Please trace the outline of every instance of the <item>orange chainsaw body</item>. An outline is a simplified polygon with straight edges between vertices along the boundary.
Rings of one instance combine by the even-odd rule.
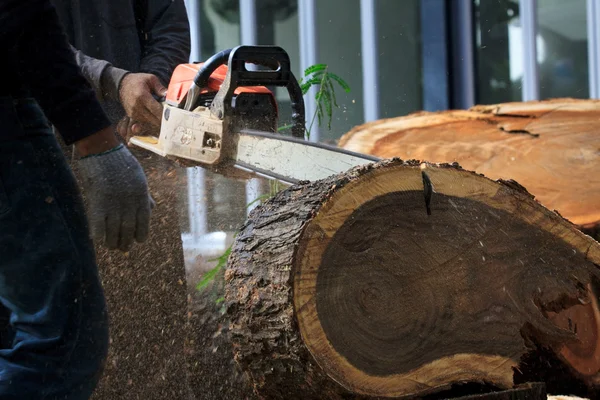
[[[166,99],[171,105],[179,105],[184,99],[199,69],[202,67],[203,63],[198,63],[194,64],[181,64],[176,67],[172,75],[168,88]],[[208,87],[202,89],[201,96],[215,94],[220,88],[226,76],[228,69],[227,65],[221,65],[213,72],[208,82]],[[271,97],[273,103],[276,107],[276,102],[273,93],[267,88],[263,86],[253,86],[251,87],[239,87],[234,90],[234,95],[247,94],[254,94]]]

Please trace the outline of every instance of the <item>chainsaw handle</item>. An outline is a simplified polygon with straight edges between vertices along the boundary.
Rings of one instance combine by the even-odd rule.
[[[181,106],[186,110],[191,111],[197,106],[197,102],[200,95],[201,90],[207,87],[209,79],[213,72],[220,66],[227,62],[232,49],[226,49],[214,55],[207,60],[197,72],[184,99],[181,103]]]
[[[230,112],[231,102],[235,89],[241,86],[271,86],[286,87],[290,96],[293,122],[292,133],[294,137],[304,138],[305,124],[305,109],[303,95],[299,84],[291,70],[289,56],[280,46],[250,46],[242,45],[230,50],[226,50],[222,53],[229,51],[228,69],[226,77],[211,106],[211,112],[216,116],[221,119]],[[271,69],[268,70],[252,71],[246,70],[246,62],[261,65]]]
[[[208,86],[208,82],[210,77],[215,70],[220,66],[227,63],[232,49],[228,49],[220,52],[214,55],[204,62],[204,63],[195,76],[193,81],[196,86],[202,89]]]

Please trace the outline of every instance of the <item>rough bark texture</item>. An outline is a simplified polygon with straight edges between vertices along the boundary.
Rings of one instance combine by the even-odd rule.
[[[237,238],[226,271],[226,300],[236,361],[249,375],[257,393],[269,399],[341,399],[410,398],[446,390],[461,382],[482,382],[507,390],[515,385],[515,368],[527,369],[520,361],[539,348],[551,348],[565,364],[564,348],[572,350],[577,328],[548,320],[550,312],[559,315],[582,302],[591,308],[589,284],[598,275],[600,244],[578,231],[572,224],[538,204],[517,182],[493,181],[453,165],[436,165],[392,160],[361,168],[320,181],[292,186],[252,212]],[[597,376],[600,366],[585,378],[592,382]],[[590,328],[584,319],[578,329]]]
[[[402,117],[374,121],[354,128],[339,140],[340,147],[385,158],[398,157],[406,159],[415,158],[435,162],[458,162],[463,168],[481,173],[492,179],[514,179],[524,186],[547,208],[555,210],[596,238],[600,237],[600,175],[598,171],[600,160],[600,101],[591,100],[555,99],[546,101],[477,106],[467,111],[422,112]]]
[[[188,383],[184,347],[186,332],[186,296],[185,273],[180,227],[177,212],[178,196],[181,186],[174,168],[168,161],[144,151],[130,149],[140,162],[147,176],[151,194],[156,202],[151,221],[150,236],[144,244],[137,244],[126,254],[96,246],[97,260],[109,310],[110,328],[110,349],[104,373],[97,389],[92,396],[92,400],[144,400],[189,399],[191,395]],[[68,159],[72,153],[71,149],[63,146]],[[77,177],[76,162],[71,164]]]

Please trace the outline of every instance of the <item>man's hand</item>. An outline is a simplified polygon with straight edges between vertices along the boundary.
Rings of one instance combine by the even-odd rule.
[[[143,73],[129,73],[122,79],[119,90],[119,96],[122,104],[128,117],[137,122],[150,125],[156,127],[160,126],[161,117],[163,108],[159,102],[154,99],[153,94],[157,95],[161,97],[165,95],[167,90],[155,75]]]
[[[94,240],[101,242],[110,249],[129,250],[134,240],[141,243],[148,238],[151,210],[154,204],[149,194],[146,178],[140,165],[127,148],[118,142],[113,131],[110,127],[76,143],[76,148],[80,156],[79,165],[83,179],[84,190],[89,204],[88,213],[92,236]]]
[[[159,129],[148,124],[141,123],[139,122],[135,122],[130,118],[128,116],[124,116],[118,123],[116,129],[119,134],[125,141],[125,143],[129,143],[129,140],[134,136],[146,136],[150,135],[157,136],[159,135]]]

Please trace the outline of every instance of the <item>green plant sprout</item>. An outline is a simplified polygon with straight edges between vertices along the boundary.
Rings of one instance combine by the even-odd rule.
[[[327,126],[330,131],[333,117],[333,108],[339,108],[335,92],[334,82],[338,84],[346,93],[350,93],[350,86],[338,75],[328,71],[328,64],[315,64],[306,69],[303,76],[299,81],[300,87],[303,94],[305,96],[314,85],[320,87],[315,95],[315,99],[317,103],[317,107],[312,117],[309,125],[305,127],[307,139],[309,138],[315,121],[321,126],[324,118],[327,117]],[[291,123],[278,128],[279,132],[287,130],[291,128]]]
[[[325,116],[327,116],[327,126],[330,131],[333,114],[333,107],[339,108],[335,93],[335,88],[333,83],[336,82],[346,93],[350,92],[350,87],[344,80],[337,75],[328,71],[328,66],[325,64],[317,64],[307,68],[304,72],[304,77],[299,81],[303,94],[307,94],[312,86],[320,87],[315,96],[317,107],[309,126],[306,129],[307,133],[307,137],[309,137],[316,118],[319,124],[320,126]]]
[[[216,258],[208,260],[210,262],[218,261],[217,262],[216,266],[203,275],[202,279],[196,286],[197,290],[201,290],[207,287],[215,278],[220,271],[226,266],[228,258],[232,250],[232,246],[229,246],[222,255]]]
[[[316,120],[319,126],[322,125],[324,119],[327,118],[327,127],[330,131],[334,107],[339,109],[335,92],[334,82],[338,84],[346,93],[350,92],[350,86],[341,78],[337,75],[328,71],[328,66],[325,64],[315,64],[306,69],[303,76],[299,81],[303,95],[306,95],[313,86],[318,86],[318,90],[315,96],[317,107],[311,118],[309,126],[305,126],[306,137],[310,139],[310,134]],[[206,288],[218,275],[226,266],[230,254],[231,254],[233,243],[225,251],[222,255],[216,258],[208,260],[210,262],[218,262],[213,268],[204,274],[201,280],[195,288],[200,291]],[[272,197],[285,187],[281,182],[274,180],[269,180],[269,192],[258,197],[246,205],[246,209],[257,203],[263,203]],[[278,128],[278,133],[290,129],[293,125],[284,125]],[[216,300],[216,304],[220,304],[224,301],[224,297],[220,297]]]

